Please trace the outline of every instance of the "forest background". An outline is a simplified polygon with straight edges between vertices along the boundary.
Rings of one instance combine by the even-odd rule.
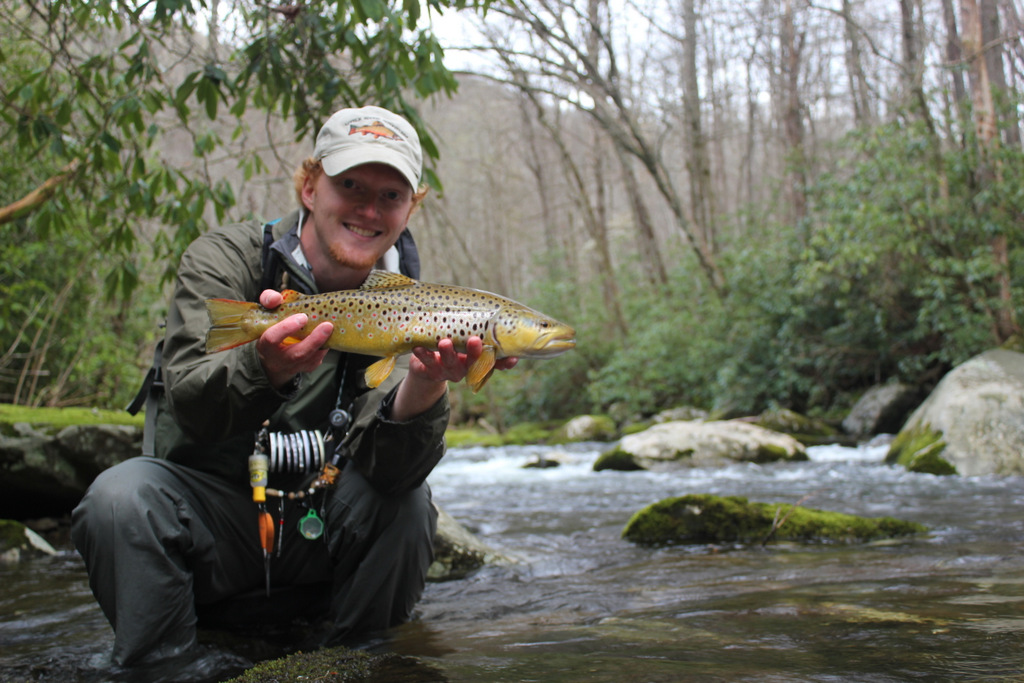
[[[459,419],[485,415],[495,425],[597,412],[636,416],[683,403],[738,414],[779,406],[823,416],[842,411],[869,385],[894,379],[929,388],[952,366],[989,347],[1018,340],[1024,305],[1024,159],[1021,140],[1022,28],[1017,0],[723,0],[343,0],[275,4],[259,0],[0,1],[0,174],[0,401],[27,405],[121,407],[132,397],[148,365],[180,251],[201,232],[227,221],[276,218],[294,207],[291,170],[312,148],[313,132],[339,106],[377,103],[403,112],[422,130],[433,192],[411,225],[422,250],[424,279],[487,289],[529,304],[577,327],[579,347],[558,360],[527,362],[491,381],[478,397],[458,391]]]

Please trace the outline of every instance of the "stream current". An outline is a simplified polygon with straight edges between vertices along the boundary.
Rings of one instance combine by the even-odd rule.
[[[577,444],[555,449],[544,447],[453,448],[429,478],[436,502],[486,543],[514,561],[485,568],[461,580],[429,584],[414,621],[395,630],[378,649],[418,658],[424,669],[407,681],[595,681],[608,683],[678,681],[1024,681],[1024,477],[942,477],[911,473],[883,463],[886,445],[812,447],[809,462],[682,470],[670,473],[591,471],[604,444]],[[113,636],[90,592],[81,560],[71,549],[56,556],[0,568],[0,680],[100,681]],[[633,512],[661,499],[690,493],[740,495],[755,501],[791,503],[867,516],[892,516],[925,524],[930,532],[915,537],[858,545],[753,545],[641,547],[622,540],[619,534]],[[561,466],[542,470],[522,467],[540,457],[558,459]]]

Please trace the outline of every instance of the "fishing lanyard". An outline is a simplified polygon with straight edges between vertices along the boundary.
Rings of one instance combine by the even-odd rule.
[[[329,414],[328,434],[324,438],[319,430],[288,433],[269,432],[267,422],[256,433],[254,450],[248,461],[253,500],[257,507],[259,538],[262,551],[267,595],[270,596],[270,563],[272,554],[280,557],[283,537],[284,511],[284,499],[297,500],[308,508],[307,514],[299,520],[297,527],[301,537],[313,541],[322,537],[325,525],[321,516],[324,512],[326,497],[321,500],[320,516],[311,502],[314,494],[321,489],[335,486],[340,473],[339,464],[343,456],[344,442],[352,421],[350,410],[341,407],[345,390],[349,357],[346,353],[339,362],[341,366],[341,377],[335,407]],[[313,472],[297,490],[288,492],[267,487],[270,472]],[[278,529],[275,534],[273,517],[266,507],[267,496],[276,497],[278,501]]]

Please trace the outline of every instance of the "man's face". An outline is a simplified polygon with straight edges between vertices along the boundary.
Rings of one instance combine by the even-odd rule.
[[[321,249],[335,264],[358,270],[367,270],[373,267],[381,256],[395,243],[408,221],[413,205],[413,192],[401,173],[387,165],[374,163],[357,166],[333,177],[322,173],[314,180],[307,180],[303,188],[302,199],[311,216],[302,230],[312,230],[316,248]]]

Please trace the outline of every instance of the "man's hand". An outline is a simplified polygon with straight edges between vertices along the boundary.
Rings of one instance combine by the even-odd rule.
[[[468,340],[466,353],[457,353],[451,340],[443,339],[439,342],[437,352],[419,346],[413,349],[409,373],[399,387],[392,409],[391,420],[405,421],[425,412],[443,396],[447,388],[447,382],[459,382],[465,378],[470,366],[479,359],[483,351],[483,341],[474,335]],[[496,360],[495,370],[507,370],[515,366],[518,359],[510,357]]]
[[[296,343],[286,343],[286,340],[299,338],[303,329],[308,324],[308,317],[304,314],[296,314],[268,328],[256,342],[256,349],[270,383],[277,389],[281,389],[298,374],[312,371],[322,363],[327,351],[323,346],[334,330],[330,322],[318,325],[307,337]],[[272,309],[279,306],[283,299],[279,292],[272,290],[264,290],[260,297],[260,302],[265,308]]]

